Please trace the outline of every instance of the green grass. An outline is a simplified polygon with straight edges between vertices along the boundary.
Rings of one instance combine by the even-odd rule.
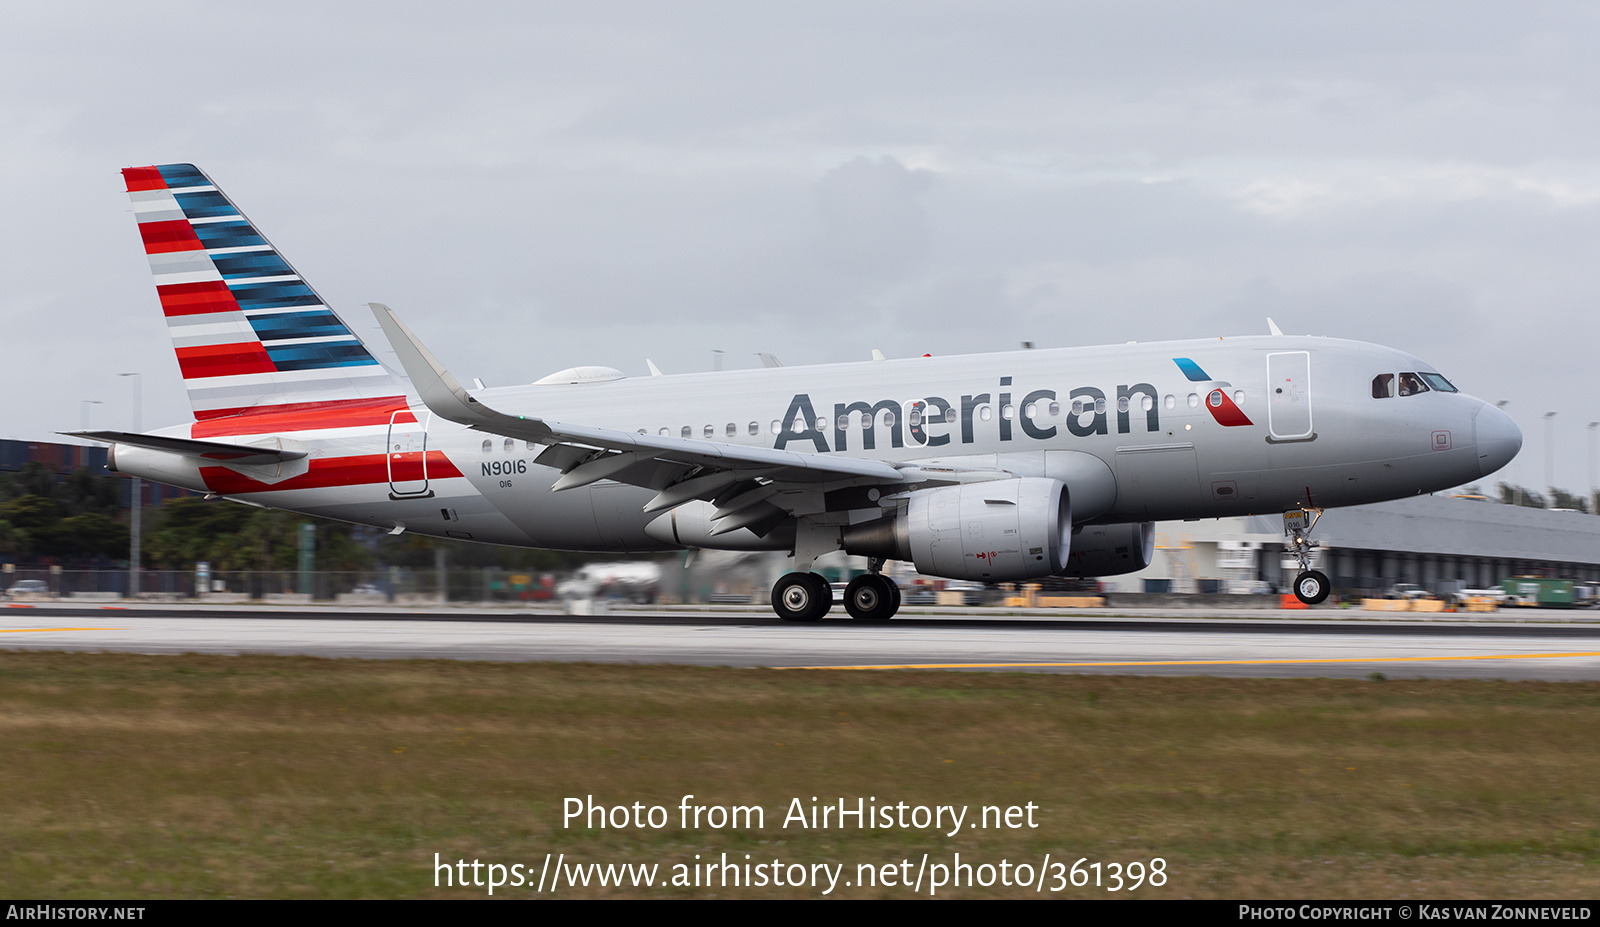
[[[1447,681],[1289,680],[907,672],[866,673],[633,666],[0,652],[0,892],[13,897],[482,897],[484,889],[434,887],[433,856],[539,867],[550,852],[570,862],[659,862],[664,877],[695,858],[845,864],[837,897],[906,897],[907,888],[844,888],[859,863],[942,862],[987,863],[1166,860],[1167,885],[1141,887],[1134,897],[1580,897],[1600,891],[1600,685]],[[804,830],[780,826],[791,798],[965,806],[1038,804],[1038,828],[965,830],[954,837],[922,830]],[[672,827],[587,830],[562,826],[562,799],[592,795],[598,803],[665,805]],[[677,806],[686,793],[702,804],[763,806],[767,827],[757,830],[678,829]],[[561,896],[817,896],[815,888],[590,888]],[[998,886],[942,890],[941,896],[1033,894]],[[1055,896],[1104,897],[1105,889],[1071,888]],[[530,897],[531,889],[504,887],[495,896]]]

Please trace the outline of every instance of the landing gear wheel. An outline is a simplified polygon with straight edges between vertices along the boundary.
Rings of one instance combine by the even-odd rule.
[[[855,578],[846,588],[844,600],[845,608],[854,619],[862,621],[885,621],[890,619],[898,609],[900,600],[898,586],[889,578],[874,573]]]
[[[797,622],[819,621],[832,607],[832,590],[826,579],[819,574],[792,572],[781,577],[773,587],[771,598],[772,609],[783,620]]]
[[[1330,584],[1327,576],[1320,571],[1310,570],[1299,574],[1294,581],[1294,593],[1299,601],[1309,606],[1321,604],[1328,598],[1330,591]]]

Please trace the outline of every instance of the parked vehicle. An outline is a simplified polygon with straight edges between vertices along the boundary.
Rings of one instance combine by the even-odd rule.
[[[1508,604],[1544,607],[1570,607],[1576,604],[1573,581],[1569,579],[1557,579],[1529,576],[1514,576],[1502,581],[1501,586],[1508,595]]]
[[[25,579],[17,581],[6,590],[6,596],[14,598],[29,596],[48,596],[52,594],[49,584],[42,580]]]

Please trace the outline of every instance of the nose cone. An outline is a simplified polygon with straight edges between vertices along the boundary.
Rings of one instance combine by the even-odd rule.
[[[1474,419],[1477,446],[1482,476],[1486,477],[1507,465],[1522,448],[1522,434],[1511,418],[1500,409],[1485,403]]]

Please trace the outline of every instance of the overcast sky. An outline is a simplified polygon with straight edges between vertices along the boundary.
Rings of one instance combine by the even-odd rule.
[[[96,428],[130,424],[129,370],[142,372],[146,429],[191,417],[119,172],[125,165],[196,162],[350,322],[366,323],[365,301],[388,302],[457,374],[504,386],[585,362],[643,375],[647,356],[668,372],[710,369],[714,348],[735,368],[771,351],[789,365],[865,358],[874,346],[893,356],[1265,333],[1269,314],[1286,331],[1375,341],[1423,356],[1468,392],[1508,406],[1528,438],[1511,478],[1544,485],[1545,412],[1555,411],[1556,485],[1587,489],[1600,321],[1600,5],[1547,3],[796,3],[16,3],[6,0],[0,40],[0,142],[8,220],[0,229],[0,388],[7,399],[0,435],[41,440],[81,425],[86,399]]]

